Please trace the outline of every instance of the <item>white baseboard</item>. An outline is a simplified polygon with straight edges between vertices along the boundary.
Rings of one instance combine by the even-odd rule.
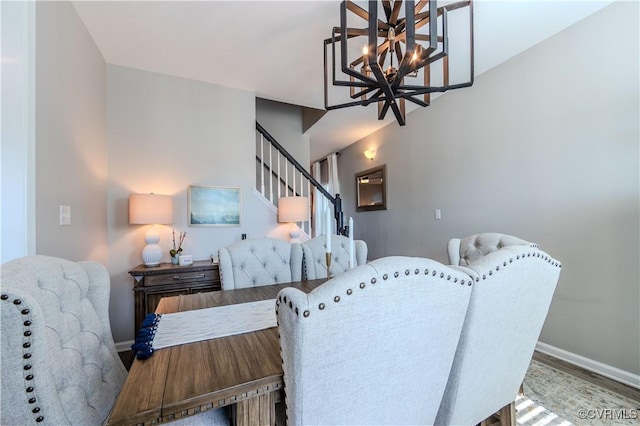
[[[117,342],[115,343],[116,351],[118,352],[122,352],[126,351],[131,350],[131,346],[135,343],[132,339],[131,341]]]
[[[640,389],[640,376],[623,370],[579,355],[553,346],[542,342],[538,341],[536,345],[536,350],[540,352],[554,357],[606,377],[635,388]]]

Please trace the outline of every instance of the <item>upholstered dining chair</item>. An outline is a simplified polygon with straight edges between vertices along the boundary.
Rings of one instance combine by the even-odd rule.
[[[502,248],[458,269],[466,271],[474,283],[468,310],[448,384],[435,424],[450,425],[475,425],[500,411],[501,423],[515,425],[514,401],[529,365],[559,278],[561,263],[537,248],[524,245],[515,245]]]
[[[472,288],[469,276],[429,259],[402,257],[389,257],[379,259],[345,272],[306,294],[294,288],[286,288],[277,295],[276,306],[284,375],[287,425],[313,424],[433,424],[450,371]]]
[[[127,373],[115,349],[109,322],[108,306],[110,289],[108,272],[101,264],[90,262],[75,262],[44,256],[29,256],[2,264],[2,279],[0,295],[1,327],[2,378],[1,423],[6,426],[40,422],[55,425],[70,424],[101,425],[107,417],[126,377]]]
[[[116,351],[111,332],[109,317],[110,277],[105,267],[95,262],[74,262],[49,256],[28,256],[2,264],[0,295],[2,373],[1,378],[2,394],[0,412],[0,425],[42,424],[47,425],[103,425],[127,376],[127,372]],[[218,409],[182,419],[179,425],[229,424],[226,410]]]
[[[538,245],[507,234],[495,233],[481,233],[462,238],[453,238],[449,240],[447,249],[450,265],[454,265],[465,266],[483,256],[507,246],[518,245],[530,247],[538,247]]]
[[[264,237],[256,239],[242,240],[232,245],[219,249],[219,263],[222,286],[224,290],[298,281],[302,280],[302,249],[299,244],[292,244],[282,240]]]
[[[327,277],[326,260],[326,236],[322,235],[307,241],[302,244],[303,256],[303,276],[307,279],[318,279]],[[330,271],[332,276],[336,276],[344,272],[350,268],[349,263],[350,255],[349,238],[341,235],[332,235],[332,257]],[[361,240],[354,240],[356,266],[364,265],[367,260],[367,255],[368,249],[366,243]]]

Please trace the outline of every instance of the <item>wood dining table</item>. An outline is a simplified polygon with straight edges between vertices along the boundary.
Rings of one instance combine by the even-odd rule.
[[[108,420],[107,425],[148,425],[168,422],[209,410],[230,406],[232,423],[239,425],[275,425],[275,404],[283,385],[283,371],[281,362],[278,331],[276,327],[170,347],[155,351],[151,357],[145,360],[135,359]],[[326,281],[321,279],[232,290],[185,295],[162,298],[155,313],[165,314],[265,300],[276,298],[282,288],[294,287],[308,293]]]

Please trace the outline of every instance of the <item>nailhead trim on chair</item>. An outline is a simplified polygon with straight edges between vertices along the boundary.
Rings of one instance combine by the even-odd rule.
[[[291,301],[287,302],[286,296],[280,296],[276,301],[276,314],[281,302],[286,306],[288,305],[290,309],[294,309],[297,316],[298,314],[298,308],[293,306]],[[460,280],[460,285],[466,285],[471,286],[474,280],[470,278],[468,281],[464,279]],[[447,281],[451,281],[451,275],[445,275],[442,271],[439,275],[440,278]],[[341,299],[339,295],[335,295],[333,299],[334,303],[339,303]],[[326,308],[325,302],[318,305],[318,310],[321,311]],[[303,312],[303,317],[309,317],[311,313],[309,309]],[[372,285],[377,283],[377,277],[372,277],[370,281]],[[360,282],[359,287],[361,290],[366,288],[365,282]],[[345,293],[348,295],[353,295],[353,290],[348,288]],[[411,274],[411,270],[407,269],[403,272],[407,276]],[[389,276],[385,273],[382,277],[383,280],[388,280]],[[394,278],[398,278],[400,274],[397,270],[394,274]],[[417,275],[420,273],[420,269],[415,269],[413,273]],[[429,275],[429,269],[424,269],[424,275]],[[435,277],[437,275],[437,271],[433,270],[431,275]],[[458,283],[458,278],[454,276],[453,282]],[[479,279],[475,280],[479,282]]]
[[[539,258],[555,267],[561,268],[562,264],[558,261],[547,255],[543,254],[539,252],[535,253],[528,252],[516,255],[516,260],[523,259],[531,257]],[[509,264],[513,263],[514,259],[510,257],[509,263],[503,262],[502,266],[505,267]],[[494,270],[490,269],[487,274],[492,277]],[[495,271],[499,272],[501,269],[499,265],[495,267]],[[486,280],[488,276],[484,273],[482,276],[482,280]],[[476,283],[480,281],[480,277],[476,277],[475,279]],[[535,247],[532,246],[532,248],[537,248],[537,246]]]
[[[30,314],[30,310],[27,308],[23,308],[19,311],[24,317],[23,325],[24,329],[23,336],[27,339],[22,343],[23,353],[23,368],[25,384],[25,389],[28,398],[27,402],[34,405],[37,401],[37,397],[35,397],[35,390],[33,383],[34,375],[30,371],[32,367],[28,360],[31,358],[31,353],[27,351],[31,348],[30,338],[32,333],[29,327],[32,325]],[[39,423],[44,421],[44,416],[40,414],[41,409],[37,405],[31,410],[34,415],[34,420]],[[12,302],[16,309],[20,309],[22,304],[21,299],[13,299]],[[9,301],[9,296],[3,293],[0,297],[0,301]]]
[[[540,258],[554,266],[561,268],[562,264],[549,256],[538,253],[533,253],[529,252],[516,256],[516,260],[522,259],[533,256],[534,257]],[[466,284],[471,287],[473,281],[473,277],[468,280],[460,280],[460,285]],[[446,279],[444,272],[440,272],[439,277],[444,280],[451,281],[451,275],[446,275]],[[323,302],[318,305],[318,310],[324,310],[326,306]],[[305,310],[303,314],[305,318],[310,316],[311,312],[309,310]],[[340,296],[336,295],[334,298],[334,302],[336,303],[340,302]],[[371,284],[376,284],[377,280],[374,276],[370,279]],[[366,286],[364,282],[359,283],[359,289],[364,289]],[[490,269],[488,272],[489,277],[493,275],[494,269]],[[438,274],[436,270],[431,271],[432,276],[437,276]],[[394,274],[394,278],[398,278],[400,274],[397,270]],[[497,273],[501,270],[499,265],[494,268]],[[388,274],[383,274],[383,280],[388,280]],[[487,280],[487,274],[482,274],[482,280]],[[348,296],[352,294],[352,290],[348,288],[347,292]],[[429,269],[425,269],[424,272],[425,276],[429,274]],[[406,276],[410,275],[410,271],[408,268],[405,272]],[[509,264],[513,264],[513,258],[509,259]],[[507,267],[507,261],[503,262],[503,267]],[[453,283],[457,283],[458,279],[454,277]],[[419,269],[415,269],[414,273],[419,274]],[[288,306],[293,309],[292,303],[290,301]],[[479,282],[480,278],[476,276],[475,281]],[[284,299],[284,303],[287,304],[286,297]],[[295,309],[297,315],[297,307]]]

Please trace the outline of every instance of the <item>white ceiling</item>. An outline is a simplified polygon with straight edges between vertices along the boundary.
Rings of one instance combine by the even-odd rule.
[[[255,92],[258,97],[324,110],[323,87],[323,39],[330,37],[332,27],[339,25],[339,2],[334,0],[315,1],[74,1],[75,8],[108,63],[177,76]],[[499,1],[475,0],[474,7],[476,77],[486,71],[600,9],[612,1],[506,0]],[[344,147],[389,123],[397,125],[391,112],[383,122],[377,120],[377,107],[373,105],[366,108],[356,107],[330,111],[306,133],[310,135],[312,160]]]

